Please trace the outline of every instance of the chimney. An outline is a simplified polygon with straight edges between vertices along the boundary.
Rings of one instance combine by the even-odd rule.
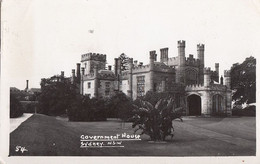
[[[79,63],[77,63],[77,78],[80,79],[80,68],[81,64]]]
[[[28,87],[29,80],[26,80],[26,86],[25,90],[26,92],[29,88]]]
[[[63,79],[64,75],[64,71],[61,71],[61,76]]]
[[[135,59],[134,64],[135,68],[138,64],[137,65],[138,61],[136,60]]]
[[[112,66],[110,65],[108,65],[108,70],[112,71],[110,70],[112,70]]]
[[[74,84],[75,82],[75,69],[72,69],[72,76],[71,83]]]

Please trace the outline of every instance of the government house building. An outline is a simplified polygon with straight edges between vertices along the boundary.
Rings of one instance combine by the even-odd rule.
[[[73,84],[78,84],[79,92],[84,95],[89,95],[90,97],[103,98],[109,97],[120,90],[133,99],[145,95],[148,91],[161,92],[170,92],[177,93],[181,85],[184,86],[185,94],[184,96],[177,97],[177,105],[183,107],[183,113],[186,115],[203,115],[208,116],[217,114],[232,115],[231,108],[230,70],[224,70],[224,78],[219,76],[219,64],[215,62],[215,69],[207,68],[204,65],[204,44],[197,44],[197,60],[191,53],[187,58],[185,54],[185,41],[181,40],[177,42],[178,54],[176,57],[169,57],[168,52],[168,48],[161,48],[157,59],[157,51],[149,51],[149,62],[146,66],[141,62],[139,63],[131,58],[128,61],[128,70],[121,70],[121,62],[120,58],[115,58],[113,70],[111,65],[106,66],[106,54],[91,53],[83,54],[81,57],[81,63],[77,63],[77,72],[73,68],[71,80]]]

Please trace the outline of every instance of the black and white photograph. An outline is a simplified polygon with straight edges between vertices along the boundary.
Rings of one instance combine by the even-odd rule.
[[[256,83],[257,78],[256,61],[260,53],[260,0],[254,0],[129,0],[1,0],[1,70],[0,151],[0,164],[19,163],[72,163],[136,163],[232,163],[251,164],[259,162],[258,141],[258,113],[256,109],[258,93]]]

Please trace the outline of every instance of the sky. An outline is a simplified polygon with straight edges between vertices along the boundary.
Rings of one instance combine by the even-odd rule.
[[[65,76],[71,76],[71,69],[76,69],[76,63],[80,62],[81,54],[92,52],[106,54],[108,64],[114,65],[114,58],[123,53],[135,60],[141,61],[147,64],[149,60],[149,51],[156,50],[159,58],[159,49],[169,47],[169,57],[173,57],[177,56],[177,40],[186,40],[186,58],[189,54],[193,54],[197,59],[197,54],[196,45],[200,43],[205,44],[205,66],[214,69],[215,63],[220,63],[220,73],[222,76],[224,69],[230,69],[233,63],[239,62],[243,62],[246,57],[252,56],[256,57],[260,52],[260,0],[181,0],[77,0],[23,0],[19,1],[13,0],[4,1],[2,5],[2,34],[1,79],[5,78],[5,83],[7,87],[16,87],[20,89],[24,89],[26,84],[25,81],[29,79],[29,88],[40,87],[40,82],[41,78],[47,78],[65,71]]]

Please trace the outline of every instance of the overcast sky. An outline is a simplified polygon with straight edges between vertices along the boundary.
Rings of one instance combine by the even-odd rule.
[[[149,50],[156,50],[159,58],[159,48],[169,47],[169,57],[177,56],[177,40],[186,40],[186,56],[193,53],[196,58],[197,56],[196,44],[201,43],[205,44],[205,66],[214,68],[214,63],[220,62],[220,73],[223,74],[223,69],[229,69],[233,63],[240,62],[251,55],[255,57],[260,54],[260,0],[254,0],[157,0],[46,0],[9,0],[3,2],[2,32],[3,36],[2,43],[3,49],[2,64],[3,68],[2,77],[6,78],[6,84],[16,87],[20,89],[24,89],[26,79],[30,80],[30,87],[40,87],[40,79],[49,77],[56,74],[60,74],[60,71],[65,71],[65,76],[71,76],[71,69],[76,68],[76,63],[80,61],[81,54],[93,52],[106,54],[108,64],[114,65],[114,58],[124,53],[135,60],[142,61],[147,64],[149,60]]]

